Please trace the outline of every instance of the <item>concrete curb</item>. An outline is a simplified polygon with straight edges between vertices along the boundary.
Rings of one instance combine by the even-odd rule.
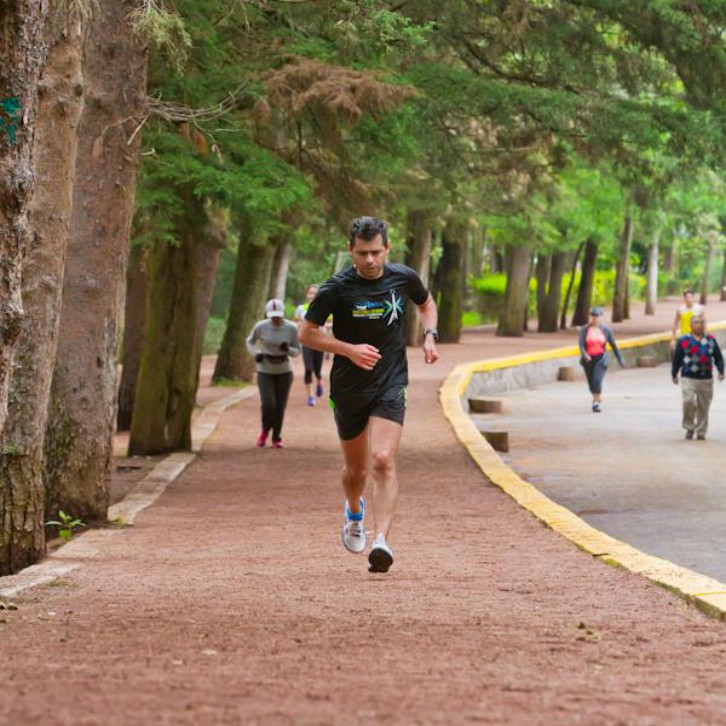
[[[592,527],[571,511],[555,503],[529,483],[519,477],[498,455],[486,441],[463,408],[462,399],[474,374],[556,358],[572,357],[576,349],[569,347],[547,351],[458,365],[449,375],[440,390],[440,401],[445,415],[453,427],[456,436],[488,479],[546,525],[601,561],[643,575],[654,583],[667,589],[711,616],[726,620],[726,584],[653,556],[648,555]],[[659,334],[625,340],[617,345],[622,349],[635,348],[669,340],[670,334]],[[709,325],[709,330],[724,329],[726,323]]]
[[[175,452],[166,457],[120,501],[108,509],[108,520],[127,525],[132,525],[139,512],[151,505],[194,459],[204,443],[215,430],[224,411],[231,406],[257,394],[257,387],[248,386],[206,406],[195,419],[192,426],[192,452]],[[41,562],[25,569],[14,575],[2,578],[4,587],[0,588],[0,598],[14,597],[24,590],[54,581],[79,567],[83,561],[98,556],[109,538],[118,535],[123,529],[103,529],[86,532],[61,547]]]

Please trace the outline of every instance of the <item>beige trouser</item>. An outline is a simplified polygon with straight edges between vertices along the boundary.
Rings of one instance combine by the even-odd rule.
[[[681,383],[683,402],[683,417],[682,424],[683,428],[703,435],[707,432],[709,410],[713,394],[713,379],[702,380],[682,377]]]

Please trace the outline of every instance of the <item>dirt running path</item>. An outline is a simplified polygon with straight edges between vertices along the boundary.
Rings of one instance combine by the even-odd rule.
[[[202,455],[131,528],[111,538],[99,554],[53,586],[39,587],[16,599],[20,610],[0,613],[0,639],[4,676],[0,681],[0,723],[5,724],[311,724],[709,724],[724,723],[726,708],[726,629],[644,580],[598,563],[546,529],[485,481],[453,436],[437,405],[437,385],[455,362],[563,342],[546,338],[499,342],[486,335],[467,335],[461,346],[445,346],[442,366],[425,368],[415,354],[408,419],[400,461],[402,492],[392,541],[397,559],[389,575],[371,576],[363,558],[347,554],[338,543],[342,500],[337,480],[340,461],[332,421],[326,407],[305,408],[298,374],[285,431],[286,450],[254,450],[258,402],[253,398],[228,411]]]

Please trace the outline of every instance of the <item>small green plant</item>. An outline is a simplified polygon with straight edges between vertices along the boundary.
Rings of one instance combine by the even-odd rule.
[[[46,525],[50,525],[57,526],[59,529],[58,533],[61,538],[68,541],[72,538],[75,533],[75,529],[79,527],[87,527],[80,518],[75,518],[71,515],[59,510],[58,515],[60,521],[50,521],[46,522]]]

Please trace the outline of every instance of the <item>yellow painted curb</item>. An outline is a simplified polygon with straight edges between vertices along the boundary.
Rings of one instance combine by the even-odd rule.
[[[444,414],[451,424],[456,436],[488,479],[546,525],[572,542],[578,547],[608,564],[640,574],[691,603],[707,614],[720,619],[726,619],[726,584],[656,557],[648,555],[592,527],[574,513],[549,499],[531,484],[518,476],[499,456],[481,434],[463,408],[462,401],[473,375],[542,361],[579,355],[579,349],[574,346],[458,365],[454,368],[440,389],[440,401]],[[665,333],[629,339],[618,343],[620,349],[630,349],[670,340],[670,333]],[[726,325],[726,321],[708,325],[710,330],[724,330]]]

